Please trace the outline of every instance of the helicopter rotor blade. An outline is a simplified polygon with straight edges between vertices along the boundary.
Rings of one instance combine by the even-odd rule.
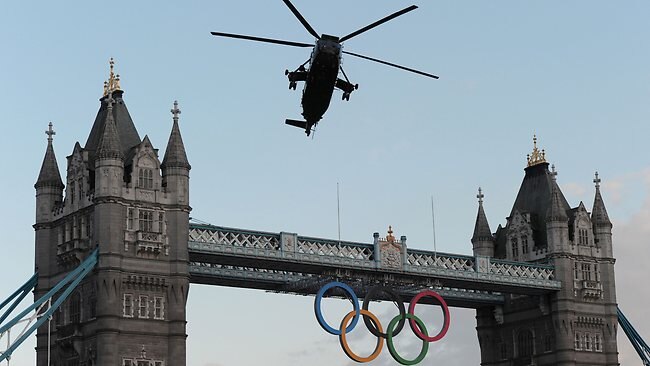
[[[317,39],[320,39],[320,36],[318,34],[310,25],[306,20],[289,0],[283,0],[283,1],[305,28],[307,31]]]
[[[258,37],[227,33],[217,32],[211,32],[212,35],[217,36],[224,37],[241,39],[255,41],[284,45],[298,47],[314,47],[314,45],[312,44],[288,41],[274,39]]]
[[[436,79],[439,79],[439,77],[435,75],[410,68],[378,59],[354,53],[347,51],[342,51],[343,53],[358,57],[364,59],[380,63],[386,65],[394,67],[407,71],[411,72],[428,77]]]
[[[413,5],[394,13],[379,20],[367,26],[360,29],[341,38],[340,38],[339,42],[343,42],[362,33],[367,31],[384,23],[395,18],[413,10],[417,9],[419,7]]]

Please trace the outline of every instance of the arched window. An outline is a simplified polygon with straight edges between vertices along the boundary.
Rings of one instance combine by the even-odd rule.
[[[523,254],[527,254],[529,251],[528,241],[528,237],[524,235],[524,236],[521,237],[522,248],[522,252]]]
[[[148,189],[153,189],[153,171],[154,170],[150,169],[141,168],[140,170],[139,168],[138,179],[138,187]]]
[[[80,322],[81,306],[81,301],[80,296],[78,292],[74,292],[70,297],[69,302],[69,320],[71,324],[76,324]]]
[[[528,357],[533,355],[533,335],[531,331],[527,329],[523,329],[518,333],[517,338],[517,345],[516,343],[517,349],[517,357]]]
[[[517,259],[519,254],[518,242],[518,238],[517,237],[513,237],[511,240],[512,246],[512,251],[513,259]]]

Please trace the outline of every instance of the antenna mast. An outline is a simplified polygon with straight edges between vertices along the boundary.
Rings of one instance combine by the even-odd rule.
[[[433,195],[431,195],[431,202],[432,222],[433,239],[434,249],[434,259],[437,259],[437,253],[436,238],[435,223],[434,204],[433,199]]]
[[[338,238],[339,244],[340,246],[341,236],[341,231],[340,212],[340,201],[339,186],[339,182],[337,182],[337,210],[338,230]]]

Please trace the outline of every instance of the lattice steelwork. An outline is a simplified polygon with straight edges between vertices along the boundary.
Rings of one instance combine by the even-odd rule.
[[[208,230],[204,228],[194,227],[190,226],[189,235],[189,242],[195,242],[210,243],[241,247],[247,247],[264,249],[279,250],[279,236],[272,233],[252,232],[234,229],[229,230],[224,228],[217,230]]]
[[[523,265],[519,263],[517,263],[495,260],[491,260],[490,273],[494,274],[526,278],[546,280],[552,280],[554,275],[554,271],[552,267],[548,266]]]
[[[189,233],[190,273],[194,282],[258,288],[276,291],[308,294],[318,290],[317,284],[329,279],[359,280],[397,285],[412,284],[421,287],[449,288],[454,295],[467,300],[494,302],[503,298],[502,293],[537,294],[560,289],[562,284],[554,279],[554,270],[552,266],[499,260],[486,257],[476,257],[407,249],[405,243],[395,242],[404,249],[396,255],[394,249],[390,261],[380,260],[387,252],[380,251],[380,242],[376,236],[374,244],[340,241],[300,236],[292,233],[272,233],[204,225],[191,224]],[[311,281],[312,285],[305,285],[306,281]]]
[[[466,271],[474,271],[474,257],[462,256],[453,256],[445,254],[426,253],[418,251],[419,252],[412,252],[408,253],[408,264],[415,266],[437,267],[447,269]]]
[[[351,245],[351,243],[345,242],[339,242],[298,237],[297,253],[314,254],[325,256],[334,256],[348,258],[352,259],[371,260],[373,252],[371,247],[364,245]]]

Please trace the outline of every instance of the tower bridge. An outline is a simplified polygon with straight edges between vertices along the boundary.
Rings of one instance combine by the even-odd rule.
[[[363,295],[371,285],[379,283],[386,284],[397,289],[403,298],[409,299],[423,288],[436,288],[451,306],[476,308],[491,304],[503,304],[505,293],[536,295],[542,295],[561,289],[561,282],[553,279],[554,271],[553,266],[493,259],[489,257],[476,257],[407,249],[405,236],[396,241],[390,230],[386,238],[380,238],[378,233],[374,233],[374,243],[358,243],[300,236],[292,233],[271,233],[196,224],[191,224],[189,228],[189,238],[190,282],[195,283],[252,288],[283,292],[315,295],[320,287],[333,279],[342,279],[355,284],[357,294]]]
[[[299,294],[314,294],[322,284],[333,279],[347,281],[362,297],[369,286],[379,283],[392,286],[407,300],[424,288],[436,289],[451,305],[476,309],[477,330],[482,365],[500,366],[511,365],[618,365],[616,337],[617,314],[611,225],[600,190],[600,179],[596,176],[593,208],[590,213],[582,202],[572,208],[564,197],[542,149],[538,149],[536,138],[525,168],[525,175],[505,225],[491,231],[483,207],[483,194],[479,190],[477,215],[472,238],[473,256],[431,252],[407,248],[406,237],[395,238],[390,228],[385,238],[375,233],[370,244],[316,238],[285,232],[272,233],[190,223],[189,177],[191,168],[180,131],[180,110],[174,102],[170,135],[162,161],[148,136],[141,138],[127,110],[119,80],[111,67],[97,114],[84,147],[77,142],[67,160],[65,183],[61,177],[53,145],[54,130],[48,129],[46,153],[36,183],[35,263],[38,275],[34,298],[45,295],[93,252],[98,262],[53,315],[51,327],[37,328],[37,366],[55,365],[78,366],[182,366],[186,364],[186,304],[190,283],[252,288]]]

